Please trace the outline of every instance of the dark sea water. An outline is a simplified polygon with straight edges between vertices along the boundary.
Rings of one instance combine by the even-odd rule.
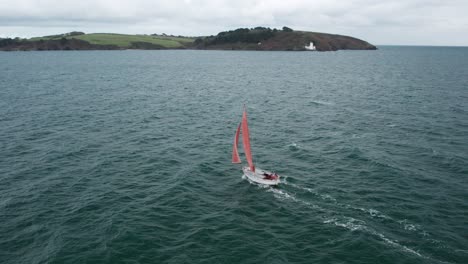
[[[183,51],[115,51],[0,52],[0,263],[412,263],[468,263],[468,48],[432,47],[380,47],[378,51],[300,52]],[[232,141],[245,102],[248,110],[253,156],[258,167],[278,172],[285,182],[277,188],[257,186],[242,178],[241,166],[230,164]]]

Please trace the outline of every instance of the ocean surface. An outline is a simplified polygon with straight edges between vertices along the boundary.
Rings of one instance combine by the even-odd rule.
[[[184,51],[100,51],[0,52],[0,263],[376,263],[468,263],[468,47],[400,47],[382,46],[376,51],[304,52]],[[284,182],[276,188],[256,185],[243,178],[240,165],[231,164],[232,140],[245,103],[247,107],[254,161],[258,167],[277,172]]]

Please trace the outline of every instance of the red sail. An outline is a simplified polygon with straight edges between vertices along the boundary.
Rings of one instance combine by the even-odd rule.
[[[250,143],[248,126],[247,119],[247,115],[245,107],[244,106],[244,110],[242,120],[242,131],[243,141],[244,151],[251,171],[254,172],[255,172],[255,167],[252,160],[251,148]]]
[[[234,140],[232,156],[232,163],[241,163],[241,162],[238,151],[238,143],[241,126],[241,124],[239,124],[237,129],[236,132]]]

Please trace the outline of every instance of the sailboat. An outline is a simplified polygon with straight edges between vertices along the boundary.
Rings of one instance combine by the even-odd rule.
[[[252,157],[247,117],[246,107],[244,106],[242,118],[241,122],[238,126],[235,134],[232,155],[232,163],[241,163],[240,157],[238,151],[239,136],[242,130],[242,135],[243,147],[247,162],[249,166],[243,167],[242,170],[244,175],[250,180],[256,183],[268,185],[278,185],[280,182],[280,177],[275,173],[257,168],[254,165]]]

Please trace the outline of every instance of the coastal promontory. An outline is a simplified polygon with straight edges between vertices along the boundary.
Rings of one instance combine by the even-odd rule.
[[[280,29],[274,29],[263,27],[243,28],[221,32],[216,35],[196,37],[177,36],[164,34],[134,35],[107,33],[96,33],[86,34],[82,32],[75,32],[27,39],[15,38],[6,38],[0,39],[0,50],[7,51],[52,50],[111,50],[134,49],[152,50],[167,49],[189,49],[212,50],[247,50],[280,51],[325,51],[348,50],[376,50],[375,46],[363,40],[348,36],[334,34],[302,31],[297,31],[287,27]]]

